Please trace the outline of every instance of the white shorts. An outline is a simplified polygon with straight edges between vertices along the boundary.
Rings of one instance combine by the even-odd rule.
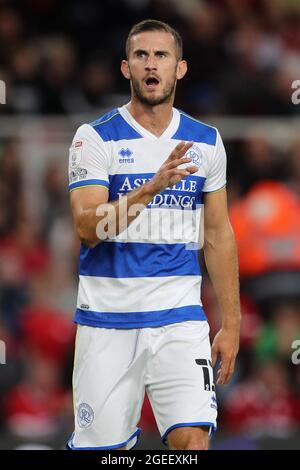
[[[73,377],[73,386],[75,425],[75,431],[68,443],[70,449],[111,449],[122,447],[130,449],[136,444],[141,430],[137,427],[140,417],[145,391],[148,395],[162,440],[166,444],[168,432],[177,427],[192,426],[209,426],[210,432],[216,429],[217,408],[211,363],[211,350],[209,338],[209,324],[205,321],[188,321],[154,328],[128,329],[114,329],[98,328],[78,325]]]

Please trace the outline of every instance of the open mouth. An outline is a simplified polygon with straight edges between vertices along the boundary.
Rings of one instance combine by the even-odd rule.
[[[150,89],[154,89],[155,87],[159,85],[159,80],[155,77],[148,77],[145,81],[146,86]]]

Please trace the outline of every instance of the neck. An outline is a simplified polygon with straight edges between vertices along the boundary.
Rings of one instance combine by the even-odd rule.
[[[172,113],[173,115],[172,106],[173,102],[165,103],[159,105],[153,106],[149,106],[141,102],[134,97],[133,96],[131,100],[127,107],[128,110],[135,120],[142,126],[150,132],[159,137],[168,127],[172,119]]]

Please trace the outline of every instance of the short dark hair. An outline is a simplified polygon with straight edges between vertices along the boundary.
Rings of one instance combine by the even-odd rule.
[[[166,23],[156,20],[151,19],[147,19],[136,24],[132,27],[128,35],[126,42],[126,52],[127,60],[129,56],[130,41],[133,36],[139,34],[143,32],[154,31],[163,31],[171,34],[174,38],[176,46],[177,52],[177,59],[181,61],[183,52],[182,39],[180,35],[176,30]]]

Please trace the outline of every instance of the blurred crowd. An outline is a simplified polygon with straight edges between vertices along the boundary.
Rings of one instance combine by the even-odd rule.
[[[26,120],[33,115],[71,116],[75,114],[88,114],[96,118],[102,111],[125,103],[129,96],[128,84],[120,74],[119,63],[124,56],[124,44],[131,24],[150,17],[169,22],[181,32],[184,43],[184,55],[190,63],[187,80],[178,85],[177,106],[209,123],[209,115],[267,116],[296,117],[300,109],[291,102],[291,83],[300,77],[300,3],[296,0],[104,0],[98,2],[91,0],[26,0],[18,2],[0,0],[0,78],[7,84],[7,104],[0,107],[0,125],[8,114]],[[300,365],[292,361],[293,345],[300,337],[300,138],[295,137],[289,144],[279,147],[261,133],[225,141],[228,158],[228,195],[231,219],[238,243],[241,284],[242,324],[241,347],[234,379],[228,387],[218,388],[220,433],[254,439],[265,437],[289,439],[300,434]],[[68,435],[73,426],[71,384],[75,328],[72,319],[76,301],[78,242],[73,232],[68,200],[66,166],[45,162],[38,200],[39,214],[32,220],[24,177],[24,161],[17,127],[15,137],[0,137],[0,340],[6,344],[5,357],[0,359],[0,391],[0,436],[9,436],[19,442],[49,443],[55,436]],[[215,293],[204,271],[203,301],[214,337],[220,322]],[[141,422],[145,431],[157,433],[152,413],[146,399]]]
[[[100,107],[113,107],[128,97],[128,85],[119,72],[119,62],[125,56],[124,45],[129,28],[136,22],[151,17],[169,22],[181,32],[184,43],[184,56],[189,62],[189,72],[184,85],[178,87],[177,104],[188,112],[204,114],[218,114],[257,115],[274,114],[287,115],[299,113],[299,107],[293,105],[290,99],[292,81],[300,77],[300,6],[298,0],[184,0],[100,0],[25,0],[21,2],[2,0],[0,4],[0,75],[7,85],[8,98],[5,113],[58,114],[89,113],[97,112]]]

